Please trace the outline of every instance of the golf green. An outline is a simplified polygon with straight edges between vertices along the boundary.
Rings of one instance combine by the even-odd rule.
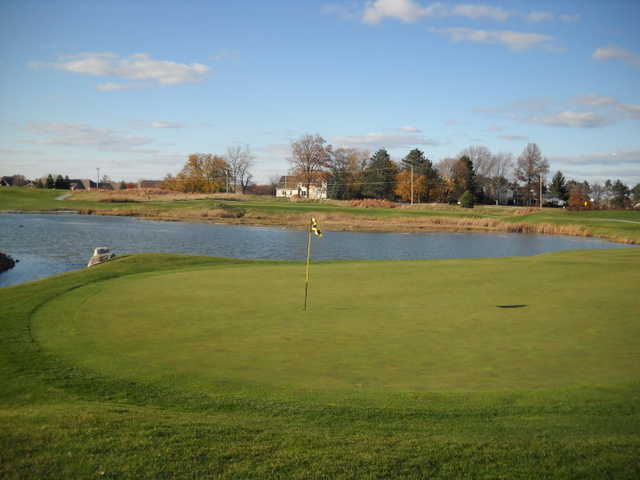
[[[615,252],[573,252],[522,258],[436,261],[319,263],[311,266],[310,310],[303,312],[304,272],[302,264],[254,264],[206,267],[182,271],[129,275],[76,288],[41,306],[32,318],[33,335],[41,348],[73,364],[107,376],[159,384],[206,393],[257,390],[267,394],[276,392],[327,394],[334,400],[343,395],[416,392],[495,391],[561,388],[574,386],[623,384],[638,378],[640,371],[640,320],[638,251],[632,249]]]

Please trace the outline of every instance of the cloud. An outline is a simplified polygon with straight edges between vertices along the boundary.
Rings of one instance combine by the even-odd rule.
[[[500,44],[505,46],[512,51],[524,51],[535,47],[553,48],[554,37],[542,34],[518,32],[507,30],[479,30],[457,27],[459,28],[445,28],[441,29],[433,28],[429,30],[449,37],[453,42],[468,42],[490,44]]]
[[[427,7],[423,7],[412,0],[376,0],[367,4],[362,15],[362,22],[369,24],[377,24],[386,18],[390,18],[399,20],[405,23],[413,23],[424,17],[439,16],[445,16],[448,12],[447,8],[439,3],[435,3]]]
[[[612,123],[610,119],[596,113],[588,112],[563,111],[561,112],[543,116],[534,116],[526,119],[527,122],[547,125],[568,127],[591,128],[602,126]]]
[[[524,17],[530,22],[536,23],[549,21],[554,20],[555,16],[552,13],[544,11],[532,11]]]
[[[499,7],[486,6],[482,5],[461,4],[455,6],[451,12],[452,15],[461,16],[474,19],[484,18],[488,18],[499,21],[505,21],[513,14]]]
[[[631,149],[627,150],[618,150],[613,152],[586,154],[570,156],[551,156],[550,160],[567,165],[582,165],[589,166],[594,165],[598,166],[607,165],[635,165],[640,166],[640,149]]]
[[[623,116],[633,118],[640,118],[640,105],[625,104],[611,97],[605,97],[594,94],[588,94],[584,95],[580,95],[575,98],[575,103],[582,105],[586,105],[606,108],[623,115]]]
[[[340,146],[367,149],[371,150],[384,147],[389,149],[400,148],[408,148],[420,145],[429,145],[434,146],[442,143],[419,135],[384,133],[369,133],[359,136],[352,136],[336,137],[332,139],[332,143]]]
[[[635,53],[617,46],[612,45],[610,46],[597,48],[593,53],[593,58],[597,60],[620,60],[635,68],[640,68],[640,56]]]
[[[406,132],[416,133],[420,133],[421,131],[421,130],[414,126],[403,126],[398,128],[398,130]]]
[[[91,147],[101,151],[131,151],[142,145],[146,145],[153,142],[151,138],[139,136],[123,135],[111,129],[96,128],[83,123],[57,122],[29,122],[26,127],[28,131],[40,137],[26,142],[39,145],[53,145],[83,147]]]
[[[52,63],[29,62],[30,68],[53,68],[60,71],[83,75],[114,77],[151,83],[147,84],[127,85],[109,83],[98,86],[99,90],[108,91],[121,90],[151,85],[171,86],[201,82],[210,71],[209,67],[200,63],[184,64],[163,60],[156,60],[144,53],[137,53],[125,58],[110,52],[85,52],[73,55],[59,56],[57,61]]]
[[[502,131],[506,129],[506,128],[507,127],[494,124],[492,124],[488,126],[488,129],[492,131]]]
[[[159,128],[164,129],[169,128],[176,129],[185,127],[188,124],[184,122],[180,122],[158,121],[153,121],[148,124],[151,128]]]
[[[128,90],[133,89],[142,88],[146,85],[140,84],[127,84],[107,83],[97,85],[96,89],[100,91],[117,91]]]
[[[360,6],[357,3],[353,2],[346,5],[336,4],[332,4],[324,5],[321,10],[321,13],[325,15],[333,15],[337,17],[341,20],[357,20],[361,18],[362,14]]]
[[[497,135],[497,138],[510,141],[524,141],[529,140],[527,136],[518,135],[514,134],[508,134],[507,133],[503,134]]]

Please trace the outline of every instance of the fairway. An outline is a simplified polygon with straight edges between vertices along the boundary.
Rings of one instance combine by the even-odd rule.
[[[320,263],[312,266],[311,311],[302,312],[303,270],[299,264],[234,265],[175,272],[130,275],[72,290],[41,307],[33,317],[33,333],[41,347],[73,364],[101,374],[211,394],[257,390],[262,394],[315,394],[338,401],[346,396],[410,392],[465,392],[563,388],[587,385],[615,385],[637,379],[640,374],[640,329],[637,287],[640,283],[640,270],[628,260],[637,258],[637,251],[577,252],[521,258],[433,261]]]

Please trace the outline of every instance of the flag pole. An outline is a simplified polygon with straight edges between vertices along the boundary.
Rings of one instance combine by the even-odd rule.
[[[304,311],[308,310],[307,309],[308,285],[309,283],[309,268],[310,264],[311,246],[311,221],[308,226],[308,233],[307,256],[306,264],[305,283],[305,288],[304,307]]]

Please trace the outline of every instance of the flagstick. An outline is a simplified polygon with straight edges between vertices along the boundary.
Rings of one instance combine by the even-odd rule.
[[[305,312],[307,309],[307,297],[308,293],[309,275],[309,270],[311,250],[311,223],[308,228],[308,235],[307,258],[306,264],[305,287],[304,310]]]

